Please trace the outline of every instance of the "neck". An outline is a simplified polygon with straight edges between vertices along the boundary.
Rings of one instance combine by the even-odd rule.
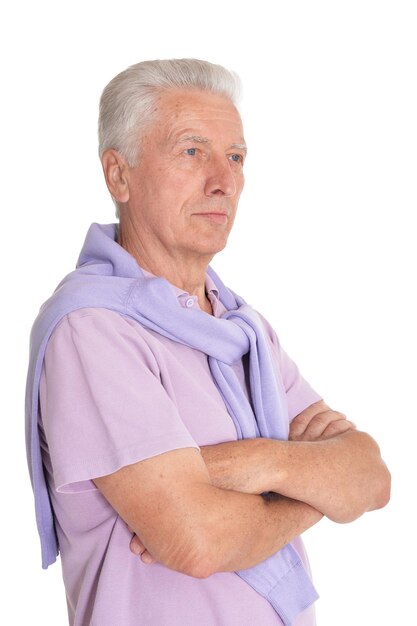
[[[207,313],[212,314],[212,309],[211,304],[206,295],[205,286],[205,280],[208,264],[211,259],[201,258],[191,260],[183,258],[179,255],[173,255],[166,252],[163,254],[157,254],[154,246],[151,251],[135,236],[131,236],[128,230],[123,228],[119,225],[118,229],[117,242],[135,258],[141,268],[157,276],[165,278],[169,283],[185,291],[191,295],[197,296],[200,308]]]

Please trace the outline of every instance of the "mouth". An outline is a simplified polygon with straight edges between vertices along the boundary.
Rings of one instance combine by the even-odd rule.
[[[201,217],[210,221],[220,224],[224,224],[228,221],[228,216],[226,212],[205,212],[203,213],[195,213],[194,215],[198,217]]]

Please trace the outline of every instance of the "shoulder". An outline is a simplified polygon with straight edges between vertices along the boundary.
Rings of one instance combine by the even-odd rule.
[[[271,325],[265,317],[258,311],[256,312],[260,319],[265,335],[276,350],[281,350],[280,342],[276,333]]]
[[[75,310],[63,316],[56,326],[51,337],[70,332],[73,334],[78,333],[82,336],[91,336],[89,334],[112,337],[116,337],[122,333],[126,333],[129,335],[142,334],[146,336],[147,332],[145,328],[138,322],[129,316],[107,308],[99,308],[88,307]]]
[[[46,350],[45,358],[50,360],[53,355],[54,360],[73,357],[81,358],[87,356],[96,360],[104,359],[117,367],[121,360],[131,362],[141,360],[145,362],[151,370],[159,371],[155,358],[155,337],[136,320],[128,316],[106,308],[83,308],[71,312],[65,315],[56,326],[49,340]]]
[[[54,332],[62,326],[75,326],[84,324],[83,320],[89,319],[87,322],[93,323],[97,326],[103,325],[118,326],[123,326],[123,322],[127,318],[119,312],[107,308],[95,307],[84,307],[70,312],[63,316],[59,323],[58,323]]]

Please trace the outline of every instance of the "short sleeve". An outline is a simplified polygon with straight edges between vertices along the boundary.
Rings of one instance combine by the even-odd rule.
[[[294,361],[288,355],[283,349],[276,334],[268,322],[260,315],[267,334],[272,346],[272,352],[277,364],[278,370],[285,390],[287,401],[290,422],[300,413],[312,404],[323,399],[310,385],[303,377]]]
[[[102,309],[84,309],[67,315],[53,332],[46,350],[40,388],[41,421],[46,441],[56,490],[63,492],[76,492],[95,488],[92,479],[115,472],[122,467],[179,448],[198,447],[183,423],[176,407],[164,389],[156,360],[146,341],[146,330],[117,313]]]

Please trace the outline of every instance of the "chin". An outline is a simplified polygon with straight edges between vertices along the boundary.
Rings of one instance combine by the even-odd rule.
[[[198,246],[200,254],[205,255],[209,255],[213,256],[218,253],[222,251],[226,246],[227,242],[227,238],[223,238],[225,239],[214,241],[208,241],[203,245]]]

